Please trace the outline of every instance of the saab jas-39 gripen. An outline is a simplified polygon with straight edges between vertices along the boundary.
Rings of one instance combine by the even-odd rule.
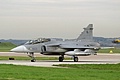
[[[59,55],[59,62],[62,62],[64,59],[64,55],[66,55],[73,56],[74,62],[78,62],[78,57],[76,56],[87,56],[92,54],[94,54],[92,55],[97,54],[97,52],[100,48],[100,44],[96,42],[94,42],[93,37],[93,24],[89,24],[86,29],[85,27],[84,30],[81,34],[80,34],[78,38],[73,40],[66,40],[60,39],[60,40],[56,38],[39,38],[35,40],[31,40],[25,43],[25,44],[12,49],[11,51],[14,52],[18,52],[27,53],[30,55],[28,56],[32,58],[31,61],[31,62],[35,62],[36,60],[34,56],[34,53],[40,53],[44,55]]]

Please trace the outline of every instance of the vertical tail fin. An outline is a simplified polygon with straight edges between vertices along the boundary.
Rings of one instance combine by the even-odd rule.
[[[83,28],[84,30],[79,36],[77,39],[78,42],[79,40],[82,41],[92,41],[93,39],[93,24],[89,24],[86,28]]]

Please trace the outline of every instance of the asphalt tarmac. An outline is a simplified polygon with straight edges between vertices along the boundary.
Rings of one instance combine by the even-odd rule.
[[[120,63],[120,54],[113,54],[107,53],[109,54],[105,53],[103,54],[102,52],[101,54],[88,56],[79,56],[79,62],[73,62],[73,60],[65,60],[62,62],[57,61],[59,60],[38,60],[35,62],[31,62],[28,60],[0,60],[0,64],[7,64],[22,65],[30,66],[45,67],[56,67],[51,65],[53,65],[56,64],[54,65],[61,64],[115,64]],[[27,54],[23,53],[19,53],[5,52],[0,52],[0,56],[27,56]],[[52,56],[41,55],[40,53],[36,53],[35,56],[39,56],[43,57],[41,56],[48,57],[54,57]],[[58,56],[53,56],[56,57],[60,57]],[[66,56],[64,57],[68,57],[70,56]]]

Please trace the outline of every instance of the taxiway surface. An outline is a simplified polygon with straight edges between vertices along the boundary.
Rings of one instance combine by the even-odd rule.
[[[62,62],[57,61],[59,60],[38,60],[35,62],[31,62],[28,60],[0,60],[0,64],[7,64],[22,65],[31,66],[46,67],[56,67],[51,65],[66,64],[115,64],[120,63],[120,54],[103,54],[102,52],[102,54],[87,56],[79,56],[79,62],[73,62],[73,60],[65,60]],[[17,56],[27,56],[27,54],[23,53],[13,53],[9,52],[5,53],[4,52],[0,52],[0,56],[14,56],[12,57]],[[37,56],[42,56],[40,57],[45,56],[46,58],[46,55],[41,55],[37,53],[37,54],[34,55]],[[60,57],[58,56],[53,56],[56,57]],[[52,56],[47,56],[50,57]],[[67,55],[66,57],[68,57]]]

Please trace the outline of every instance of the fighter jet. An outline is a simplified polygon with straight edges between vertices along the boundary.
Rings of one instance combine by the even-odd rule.
[[[78,62],[78,56],[86,56],[90,55],[94,54],[93,55],[97,53],[97,52],[100,48],[100,44],[96,42],[94,42],[93,37],[93,24],[89,24],[79,36],[77,39],[70,40],[66,40],[55,38],[39,38],[35,40],[31,40],[25,43],[25,44],[12,49],[11,51],[14,52],[18,52],[27,53],[30,55],[28,56],[32,58],[31,61],[31,62],[35,62],[36,60],[34,56],[34,53],[40,53],[44,55],[59,55],[59,62],[62,62],[64,59],[64,55],[68,55],[73,57],[74,62]]]

